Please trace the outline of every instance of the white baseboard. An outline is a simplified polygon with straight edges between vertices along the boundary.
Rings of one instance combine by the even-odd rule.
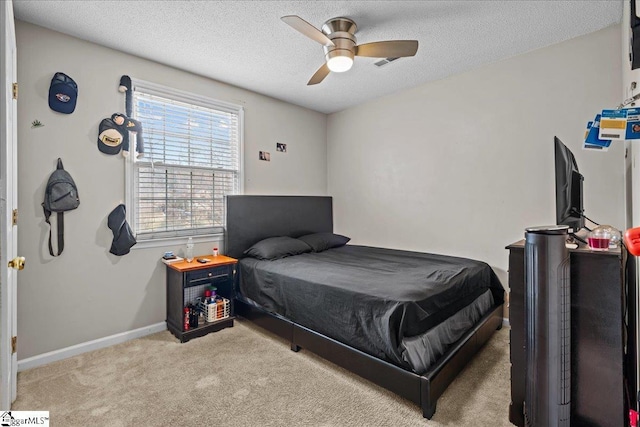
[[[94,340],[57,350],[23,359],[18,361],[18,372],[33,368],[81,354],[121,343],[155,333],[163,331],[167,329],[166,322],[161,322],[156,324]],[[503,318],[502,326],[510,327],[508,318]]]
[[[79,344],[27,358],[18,361],[18,372],[40,366],[91,351],[107,347],[141,337],[166,330],[167,328],[166,322],[159,323],[109,336],[91,341]]]

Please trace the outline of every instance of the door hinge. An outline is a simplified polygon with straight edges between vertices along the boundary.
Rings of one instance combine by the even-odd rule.
[[[12,213],[12,225],[15,226],[17,225],[18,219],[18,209],[14,209]]]
[[[12,84],[12,95],[13,99],[17,100],[18,96],[18,84],[17,82]]]
[[[13,336],[11,339],[11,342],[12,354],[15,354],[17,350],[17,336]]]

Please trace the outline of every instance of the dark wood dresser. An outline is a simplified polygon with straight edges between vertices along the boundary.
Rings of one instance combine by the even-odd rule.
[[[571,424],[578,426],[629,426],[628,402],[635,402],[636,378],[636,354],[634,315],[636,311],[635,260],[623,249],[613,249],[602,252],[591,252],[585,244],[576,249],[570,249],[571,305]],[[524,239],[506,247],[509,251],[509,280],[510,294],[509,317],[510,322],[511,398],[509,420],[517,426],[524,426],[523,405],[525,397],[525,294]]]

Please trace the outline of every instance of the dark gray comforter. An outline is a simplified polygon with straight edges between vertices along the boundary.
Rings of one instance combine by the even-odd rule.
[[[240,292],[243,297],[274,313],[372,355],[421,374],[455,341],[486,312],[494,306],[503,302],[503,288],[492,269],[484,262],[447,256],[350,245],[317,253],[308,253],[271,261],[262,261],[252,258],[245,258],[240,261]]]

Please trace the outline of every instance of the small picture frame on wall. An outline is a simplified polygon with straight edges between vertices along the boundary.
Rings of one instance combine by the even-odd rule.
[[[270,161],[270,153],[265,151],[259,151],[259,159],[265,161]]]
[[[286,153],[287,151],[287,145],[283,143],[277,143],[276,146],[276,148],[278,152],[282,152]]]

